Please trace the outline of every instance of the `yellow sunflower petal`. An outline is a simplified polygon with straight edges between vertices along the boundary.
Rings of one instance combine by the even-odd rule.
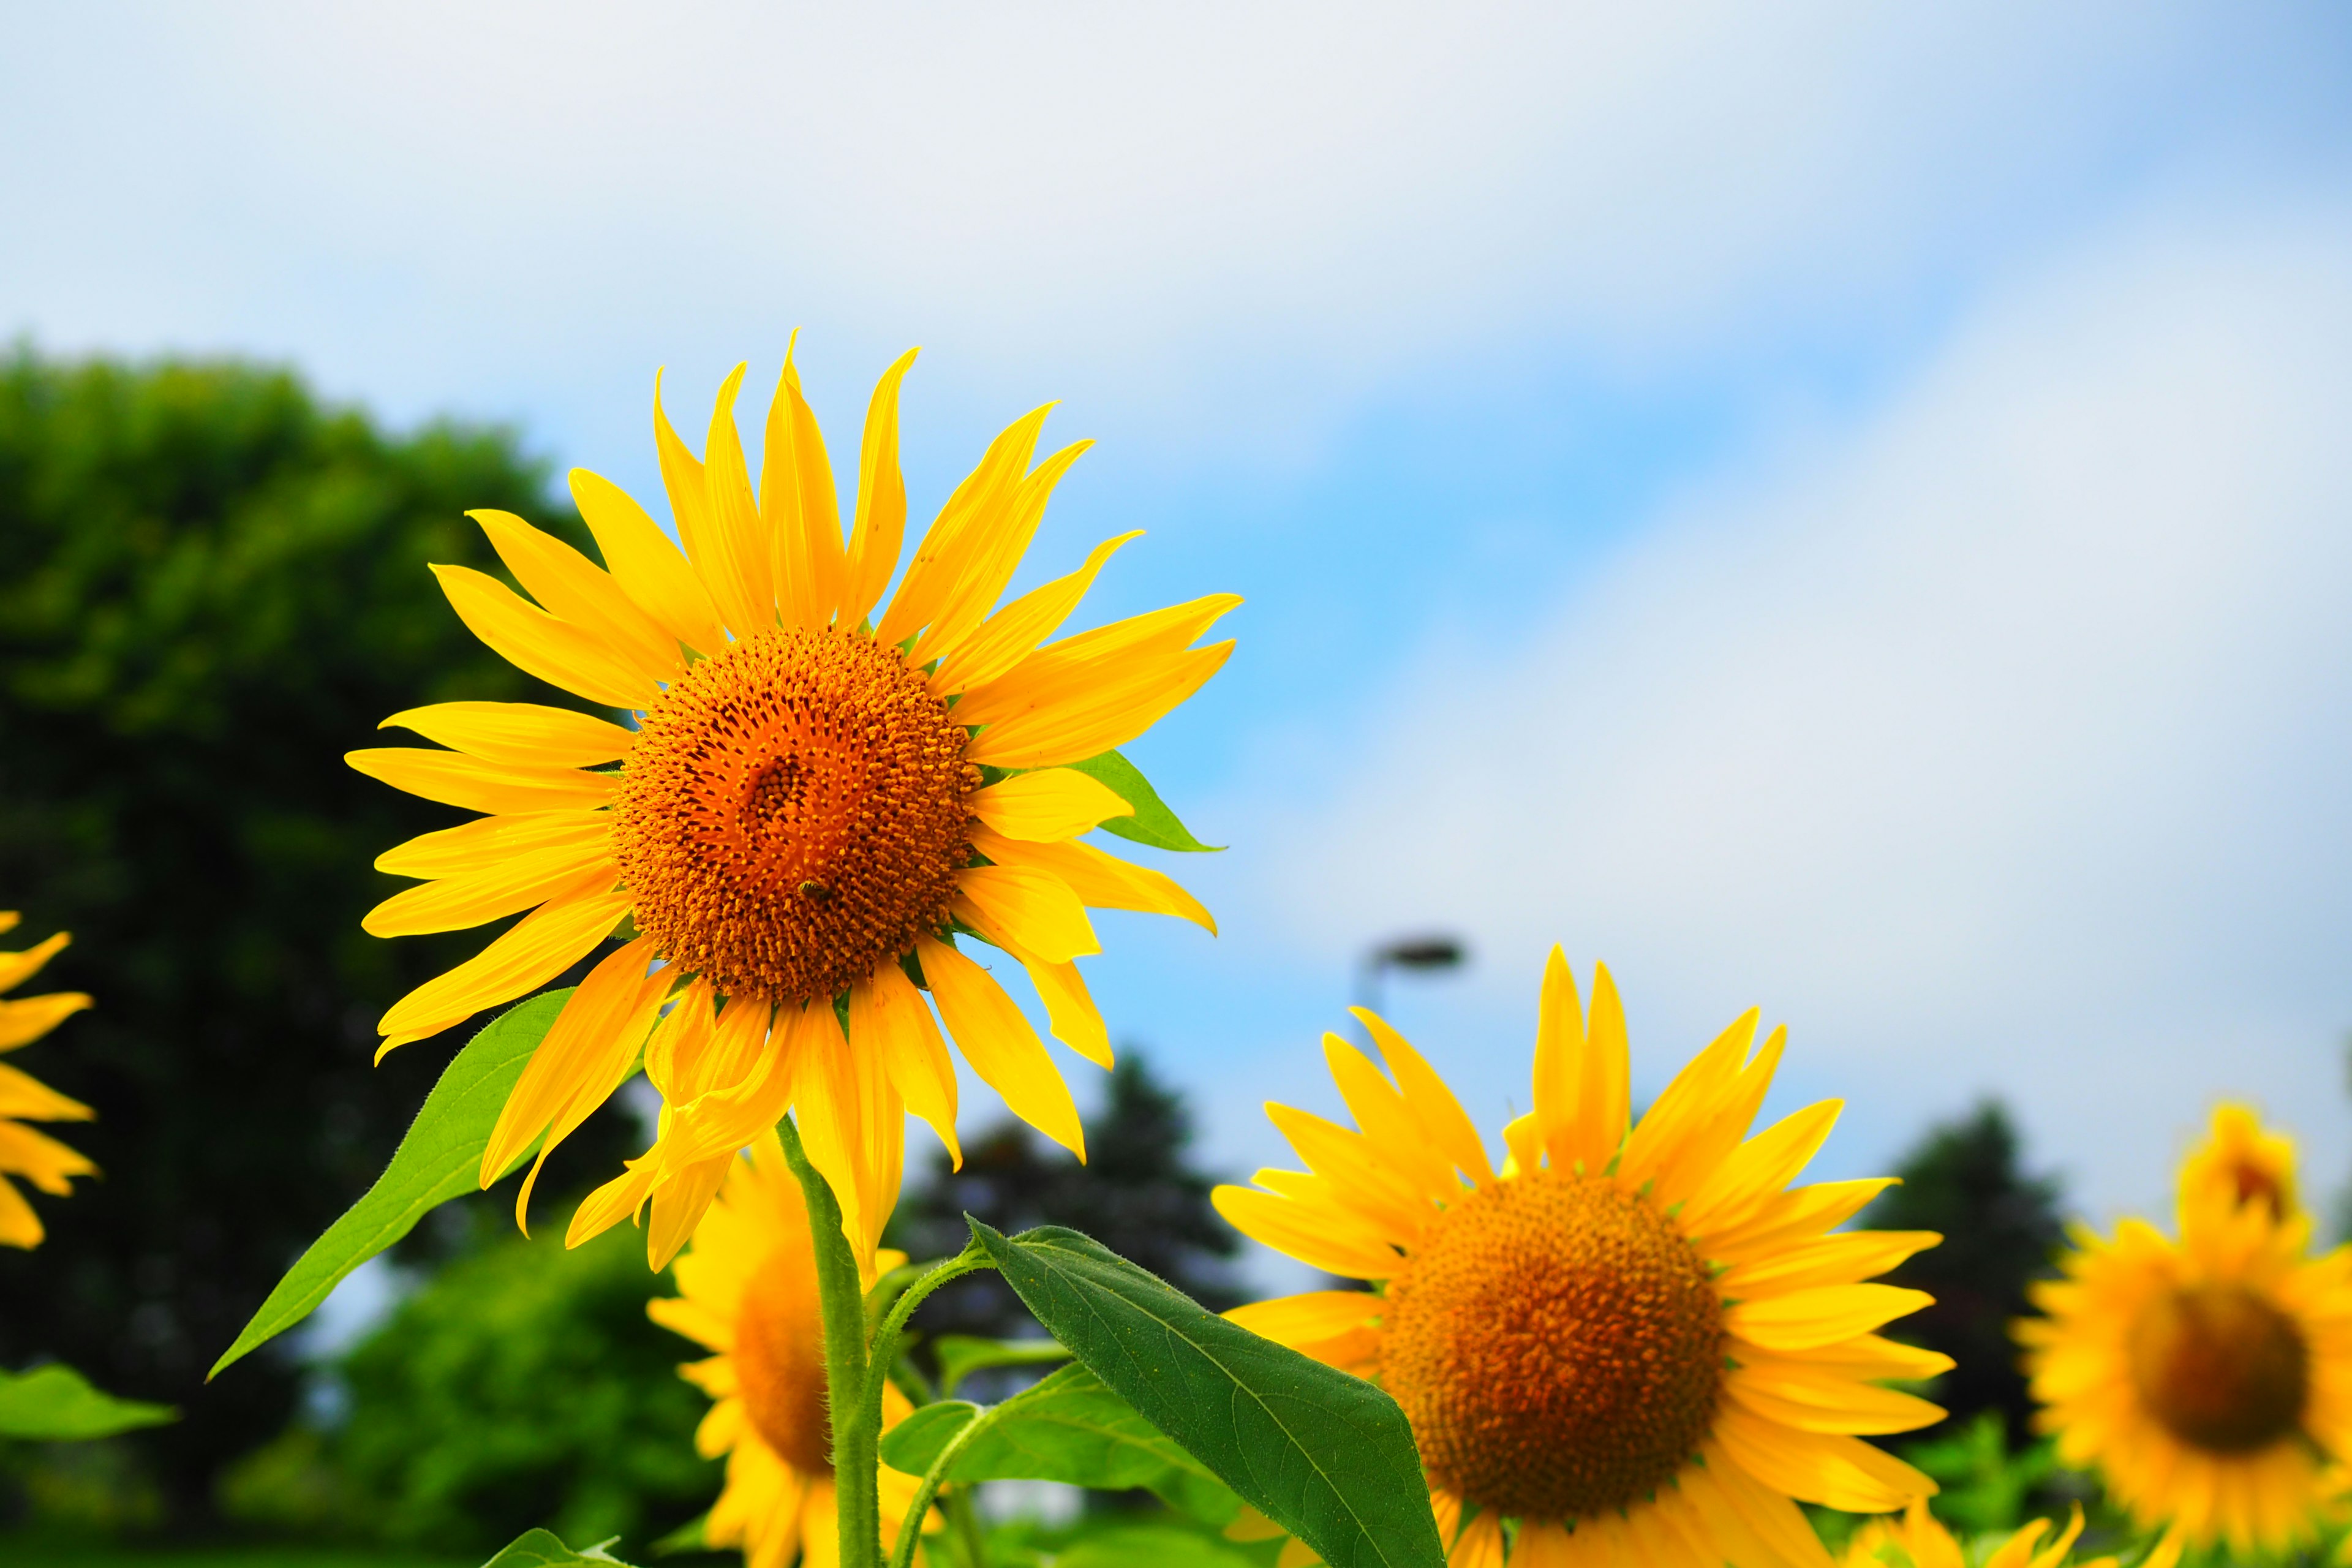
[[[1705,1235],[1753,1211],[1798,1175],[1828,1137],[1843,1109],[1842,1101],[1827,1100],[1799,1110],[1734,1150],[1688,1199],[1683,1212],[1683,1226],[1695,1237]]]
[[[1634,1188],[1653,1182],[1683,1153],[1685,1144],[1705,1124],[1736,1082],[1756,1029],[1759,1014],[1751,1008],[1677,1073],[1628,1135],[1617,1172],[1622,1181]]]
[[[667,1267],[689,1239],[737,1157],[731,1154],[717,1156],[688,1166],[668,1179],[657,1184],[652,1192],[646,1226],[648,1266],[656,1272]]]
[[[606,867],[614,879],[620,875],[607,845],[594,842],[556,846],[513,856],[500,864],[405,889],[377,905],[362,920],[362,928],[373,936],[387,937],[468,929],[536,905],[555,895],[597,866]]]
[[[8,1001],[0,999],[0,1053],[12,1050],[43,1037],[67,1017],[94,1005],[90,995],[79,993],[57,993]]]
[[[887,645],[900,645],[931,623],[962,575],[973,553],[984,541],[987,522],[999,511],[1027,468],[1044,422],[1055,405],[1047,404],[1031,411],[995,437],[980,463],[960,485],[928,531],[878,628],[877,639]]]
[[[1943,1408],[1916,1396],[1864,1384],[1844,1383],[1832,1391],[1819,1385],[1776,1384],[1773,1380],[1736,1374],[1726,1380],[1726,1396],[1762,1420],[1809,1432],[1879,1436],[1916,1430],[1943,1419]]]
[[[877,1053],[893,1086],[911,1112],[929,1125],[950,1153],[952,1167],[961,1170],[961,1152],[956,1131],[958,1088],[953,1064],[929,1008],[898,965],[887,964],[851,988],[849,1003],[850,1038],[854,1047]]]
[[[12,1066],[0,1063],[0,1117],[43,1121],[88,1121],[95,1119],[93,1109],[53,1089]]]
[[[520,584],[546,611],[590,636],[648,682],[664,682],[684,668],[675,638],[625,594],[611,576],[574,549],[512,514],[492,510],[478,510],[467,513],[484,531],[500,559]]]
[[[1024,866],[1057,876],[1089,908],[1128,910],[1174,916],[1195,923],[1214,936],[1217,929],[1213,915],[1171,879],[1160,872],[1122,860],[1089,845],[1076,842],[1034,843],[1009,839],[982,826],[975,828],[971,839],[976,851],[1000,865]]]
[[[1006,837],[1033,842],[1064,841],[1115,817],[1133,815],[1134,807],[1109,787],[1088,775],[1066,766],[1018,774],[974,792],[968,800],[972,812],[985,826]]]
[[[776,623],[770,521],[762,517],[753,495],[732,407],[747,367],[739,363],[722,384],[716,399],[702,460],[709,560],[698,563],[728,624],[741,637],[749,637]]]
[[[1734,1404],[1720,1412],[1712,1431],[1728,1456],[1764,1484],[1792,1498],[1854,1512],[1888,1512],[1903,1508],[1912,1498],[1934,1494],[1938,1489],[1931,1479],[1884,1450],[1853,1436],[1798,1430],[1766,1420]]]
[[[886,371],[870,399],[864,433],[857,505],[846,564],[846,584],[839,617],[843,625],[854,627],[868,618],[888,584],[902,549],[908,506],[898,452],[898,406],[900,384],[919,351],[911,348]]]
[[[1340,1203],[1398,1247],[1410,1248],[1435,1211],[1410,1179],[1391,1170],[1367,1139],[1324,1119],[1294,1108],[1269,1102],[1266,1114],[1309,1169],[1328,1182]]]
[[[1287,1345],[1327,1340],[1354,1331],[1380,1318],[1385,1307],[1382,1299],[1371,1292],[1353,1290],[1318,1290],[1248,1304],[1227,1310],[1223,1316],[1256,1334]]]
[[[36,1248],[45,1238],[45,1227],[27,1201],[5,1176],[0,1176],[0,1244],[25,1249]]]
[[[459,752],[419,748],[369,748],[346,753],[344,762],[355,770],[411,794],[460,808],[495,814],[521,814],[602,805],[611,798],[620,776],[570,769],[492,763]]]
[[[825,1175],[843,1208],[843,1229],[861,1259],[871,1257],[897,1201],[902,1174],[904,1104],[892,1084],[879,1051],[851,1050],[828,1000],[811,1004],[802,1015],[793,1083],[793,1110],[811,1163]]]
[[[1864,1178],[1843,1182],[1823,1183],[1769,1194],[1759,1205],[1738,1206],[1728,1219],[1702,1226],[1693,1223],[1685,1207],[1683,1227],[1712,1259],[1731,1264],[1767,1254],[1792,1238],[1817,1236],[1849,1219],[1896,1182],[1895,1178]]]
[[[383,720],[378,728],[405,727],[441,745],[497,763],[574,769],[625,757],[635,739],[631,731],[586,714],[536,704],[482,701],[452,701],[404,710]]]
[[[1025,1017],[988,973],[959,951],[927,937],[918,944],[918,959],[949,1035],[977,1073],[999,1093],[1014,1115],[1084,1160],[1084,1131],[1066,1084]]]
[[[966,750],[968,761],[1003,767],[1043,767],[1095,756],[1131,742],[1200,689],[1224,663],[1234,645],[1229,641],[1200,648],[1102,661],[1101,666],[1030,680],[1021,668],[986,689],[1002,697],[990,710],[996,714]]]
[[[1077,570],[1038,587],[992,616],[954,648],[953,656],[944,660],[933,679],[933,688],[944,696],[983,686],[1008,673],[1067,619],[1113,553],[1143,533],[1139,529],[1100,542]]]
[[[1726,1326],[1737,1336],[1768,1350],[1803,1351],[1873,1331],[1895,1319],[1932,1304],[1934,1299],[1923,1291],[1877,1284],[1852,1284],[1815,1288],[1738,1303],[1726,1311]]]
[[[735,1343],[735,1324],[703,1303],[683,1297],[661,1297],[649,1300],[646,1304],[647,1317],[656,1323],[721,1352],[731,1352]]]
[[[1454,1163],[1429,1137],[1406,1100],[1355,1047],[1338,1035],[1326,1032],[1323,1040],[1326,1059],[1339,1090],[1360,1132],[1393,1170],[1409,1181],[1422,1196],[1443,1204],[1457,1200],[1464,1191],[1454,1173]]]
[[[1728,1298],[1742,1299],[1824,1285],[1855,1283],[1886,1272],[1918,1252],[1939,1244],[1943,1237],[1934,1232],[1862,1231],[1839,1234],[1784,1249],[1773,1257],[1748,1261],[1726,1272],[1717,1283]]]
[[[981,523],[974,532],[974,544],[961,578],[944,600],[932,625],[915,649],[914,659],[919,663],[953,657],[995,605],[1031,542],[1053,491],[1068,468],[1093,445],[1090,441],[1079,441],[1055,453],[1017,483],[1001,511]]]
[[[558,847],[606,843],[613,819],[607,811],[576,809],[488,816],[414,838],[377,857],[373,868],[394,875],[424,879],[449,878],[492,869],[509,858]]]
[[[817,628],[831,623],[841,606],[848,581],[836,488],[820,429],[803,394],[793,357],[797,331],[792,338],[767,417],[760,509],[771,532],[776,604],[788,624]]]
[[[1475,1183],[1484,1184],[1495,1180],[1495,1173],[1474,1123],[1439,1076],[1401,1034],[1368,1009],[1350,1007],[1350,1012],[1365,1025],[1428,1140]]]
[[[599,1088],[594,1102],[604,1102],[633,1061],[669,986],[668,976],[650,970],[658,950],[653,939],[640,936],[601,960],[568,999],[509,1095],[487,1142],[479,1173],[481,1187],[488,1187],[522,1150],[547,1130],[565,1105]],[[529,1196],[527,1189],[518,1201],[518,1223],[521,1225]]]
[[[529,604],[495,579],[465,566],[434,564],[430,567],[460,620],[485,644],[520,669],[590,700],[623,709],[643,709],[659,693],[657,683],[584,630]]]
[[[68,1146],[22,1123],[0,1121],[0,1171],[24,1177],[43,1192],[62,1196],[70,1192],[69,1177],[95,1173],[98,1168],[89,1159]]]
[[[570,490],[618,586],[676,641],[709,658],[725,650],[727,641],[719,613],[703,582],[677,546],[634,499],[610,481],[584,468],[573,468],[569,475]]]
[[[971,868],[959,874],[957,906],[973,905],[988,925],[999,930],[1028,952],[1056,964],[1102,951],[1083,906],[1066,883],[1050,874],[1027,868],[992,866]]]
[[[1331,1215],[1307,1210],[1295,1201],[1272,1193],[1228,1184],[1216,1187],[1211,1197],[1219,1213],[1244,1235],[1308,1264],[1339,1275],[1372,1280],[1385,1279],[1397,1272],[1401,1258],[1369,1226],[1335,1225]]]
[[[40,972],[51,957],[69,944],[70,935],[67,932],[58,932],[31,948],[21,952],[0,953],[0,993],[4,993],[28,980]]]
[[[548,982],[602,942],[626,911],[631,898],[625,889],[610,889],[610,871],[599,869],[549,900],[472,958],[410,992],[384,1014],[377,1027],[387,1038],[377,1058],[396,1045],[438,1032],[482,1010],[512,1000]]]

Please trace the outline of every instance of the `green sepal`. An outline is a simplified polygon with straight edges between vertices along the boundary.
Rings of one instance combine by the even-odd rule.
[[[401,1240],[434,1206],[478,1189],[480,1163],[498,1118],[525,1067],[572,993],[569,988],[541,994],[517,1005],[479,1031],[446,1068],[386,1167],[370,1189],[296,1261],[207,1375],[207,1381],[256,1348],[306,1318],[341,1280],[364,1262]],[[537,1144],[518,1152],[502,1175],[518,1167]]]
[[[21,1373],[0,1373],[0,1438],[52,1441],[89,1440],[176,1421],[180,1412],[169,1405],[121,1399],[99,1391],[73,1368],[52,1363]]]
[[[1099,825],[1103,832],[1165,851],[1213,852],[1225,847],[1202,844],[1164,802],[1139,769],[1116,750],[1066,765],[1105,784],[1134,808],[1132,816],[1108,818]]]

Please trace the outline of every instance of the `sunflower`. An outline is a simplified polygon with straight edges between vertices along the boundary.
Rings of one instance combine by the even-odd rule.
[[[2184,1203],[2201,1204],[2211,1195],[2230,1205],[2263,1203],[2275,1218],[2289,1219],[2300,1212],[2295,1181],[2294,1145],[2285,1135],[2265,1131],[2250,1107],[2226,1101],[2215,1108],[2209,1137],[2192,1148],[2180,1168],[2179,1182]]]
[[[1107,1068],[1111,1047],[1075,961],[1099,951],[1087,908],[1141,910],[1214,924],[1174,881],[1080,841],[1079,835],[1135,808],[1098,777],[1105,755],[1145,731],[1217,671],[1233,645],[1192,646],[1238,598],[1213,595],[1048,643],[1129,533],[1098,545],[1077,570],[998,605],[1079,442],[1030,468],[1048,405],[1005,429],[934,521],[886,606],[906,526],[896,410],[911,351],[884,375],[867,411],[854,524],[845,542],[826,451],[789,355],[766,424],[763,469],[755,493],[732,413],[743,367],[723,384],[699,460],[654,405],[659,461],[683,553],[635,500],[604,478],[574,469],[571,489],[605,567],[506,512],[473,513],[533,605],[481,572],[433,567],[465,625],[519,668],[630,716],[628,725],[535,704],[452,701],[387,718],[449,749],[385,748],[351,753],[353,767],[413,794],[487,815],[391,849],[378,868],[425,879],[372,910],[364,928],[383,936],[465,929],[529,910],[478,954],[401,998],[379,1022],[386,1051],[542,986],[617,932],[629,939],[592,968],[551,1028],[506,1104],[481,1165],[485,1184],[543,1133],[541,1159],[642,1065],[666,1103],[658,1142],[574,1215],[575,1242],[650,1205],[649,1248],[657,1267],[681,1246],[740,1150],[791,1107],[856,1236],[870,1247],[897,1194],[905,1110],[928,1121],[954,1155],[957,1077],[940,1026],[1018,1116],[1084,1157],[1073,1098],[1028,1018],[956,936],[989,942],[1028,973],[1058,1040]]]
[[[70,1177],[95,1173],[97,1168],[85,1156],[22,1123],[27,1120],[47,1121],[89,1121],[95,1116],[90,1108],[50,1089],[16,1068],[0,1062],[0,1244],[31,1249],[44,1239],[46,1229],[29,1204],[7,1177],[19,1175],[45,1193],[63,1196],[70,1191]],[[65,1018],[93,1005],[89,994],[57,993],[0,1002],[0,1054],[11,1051],[42,1037]],[[60,931],[29,950],[0,953],[0,994],[34,976],[71,938]],[[12,930],[21,921],[17,911],[0,911],[0,934]]]
[[[803,1194],[772,1131],[755,1139],[746,1156],[732,1156],[719,1191],[674,1268],[681,1294],[647,1302],[652,1320],[718,1352],[679,1372],[716,1401],[696,1432],[697,1447],[707,1458],[728,1456],[726,1486],[706,1520],[703,1538],[712,1548],[740,1547],[750,1568],[786,1568],[798,1554],[811,1568],[835,1568],[840,1560],[823,1335],[812,1237]],[[884,1466],[878,1474],[883,1540],[894,1540],[919,1487],[919,1479]],[[866,1285],[905,1261],[903,1253],[860,1250]],[[895,1385],[883,1390],[885,1430],[911,1413],[911,1405]]]
[[[2110,1491],[2141,1524],[2198,1548],[2223,1539],[2238,1555],[2291,1546],[2315,1535],[2340,1484],[2329,1467],[2352,1456],[2352,1250],[2309,1256],[2312,1217],[2294,1207],[2292,1144],[2247,1124],[2243,1140],[2223,1135],[2229,1117],[2217,1117],[2216,1137],[2183,1164],[2177,1243],[2138,1218],[2122,1221],[2112,1241],[2077,1226],[2059,1279],[2034,1286],[2032,1299],[2043,1313],[2016,1325],[2042,1428],[2056,1435],[2059,1457],[2069,1465],[2098,1468]],[[2247,1189],[2220,1167],[2231,1148],[2261,1153],[2270,1186]]]
[[[1840,1568],[1969,1568],[1969,1559],[1958,1541],[1932,1515],[1924,1500],[1916,1499],[1900,1517],[1869,1521],[1854,1532],[1840,1562]],[[2084,1515],[2077,1504],[2066,1527],[2044,1545],[2052,1521],[2033,1519],[1992,1547],[1977,1568],[2062,1568],[2084,1528]],[[2138,1568],[2169,1568],[2179,1556],[2178,1543],[2167,1542],[2142,1562]],[[2118,1558],[2106,1556],[2081,1561],[2074,1568],[2116,1568]]]
[[[1940,1238],[1929,1233],[1831,1232],[1891,1184],[1884,1179],[1788,1186],[1828,1134],[1841,1106],[1823,1101],[1746,1138],[1783,1048],[1780,1029],[1750,1058],[1759,1016],[1751,1009],[1696,1058],[1630,1129],[1628,1049],[1622,1008],[1606,967],[1596,969],[1590,1027],[1568,965],[1555,948],[1543,984],[1530,1112],[1504,1130],[1509,1157],[1497,1173],[1465,1111],[1422,1058],[1381,1018],[1359,1008],[1394,1082],[1338,1036],[1325,1037],[1326,1056],[1357,1131],[1277,1104],[1267,1109],[1310,1172],[1260,1171],[1256,1189],[1220,1187],[1217,1206],[1243,1232],[1313,1267],[1372,1282],[1372,1291],[1316,1291],[1237,1310],[1237,1321],[1318,1359],[1380,1382],[1410,1418],[1454,1564],[1662,1564],[1675,1568],[1827,1568],[1829,1560],[1795,1499],[1864,1513],[1890,1511],[1937,1489],[1926,1476],[1860,1438],[1930,1425],[1942,1411],[1879,1381],[1934,1376],[1949,1358],[1890,1342],[1873,1331],[1931,1299],[1868,1279]]]

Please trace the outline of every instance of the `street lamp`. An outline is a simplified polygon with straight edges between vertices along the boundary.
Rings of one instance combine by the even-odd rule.
[[[1356,987],[1357,1005],[1377,1014],[1381,1012],[1380,1000],[1383,977],[1390,969],[1428,973],[1456,969],[1467,961],[1467,946],[1460,938],[1445,933],[1425,933],[1381,942],[1368,949],[1359,963]]]

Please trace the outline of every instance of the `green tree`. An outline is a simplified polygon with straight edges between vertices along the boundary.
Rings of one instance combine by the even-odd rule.
[[[1010,1119],[964,1144],[964,1166],[953,1172],[943,1151],[935,1152],[928,1176],[902,1199],[889,1239],[918,1259],[961,1251],[969,1234],[962,1217],[968,1211],[1007,1235],[1045,1223],[1076,1228],[1217,1310],[1240,1303],[1228,1261],[1239,1249],[1239,1237],[1214,1211],[1208,1195],[1219,1179],[1191,1163],[1192,1123],[1181,1094],[1153,1076],[1141,1052],[1129,1047],[1108,1077],[1102,1106],[1084,1123],[1089,1161],[1085,1166]],[[1033,1329],[1028,1313],[995,1275],[981,1273],[944,1289],[926,1303],[915,1321],[923,1331],[1001,1337]]]
[[[349,1413],[326,1445],[330,1463],[366,1502],[368,1532],[398,1543],[487,1553],[529,1528],[544,1525],[571,1542],[621,1537],[639,1548],[705,1510],[719,1490],[721,1467],[695,1454],[693,1434],[709,1402],[676,1372],[698,1349],[646,1318],[648,1298],[675,1292],[667,1277],[647,1272],[641,1232],[625,1226],[572,1250],[553,1225],[529,1242],[507,1234],[446,1267],[341,1362]]]
[[[387,942],[363,935],[360,916],[401,883],[370,868],[383,847],[458,818],[352,773],[340,760],[393,710],[459,696],[577,703],[517,673],[470,637],[442,600],[426,562],[496,565],[465,508],[547,514],[541,471],[504,431],[441,424],[394,437],[354,411],[323,406],[287,371],[241,363],[55,363],[22,348],[0,359],[0,906],[24,909],[27,931],[72,931],[75,943],[44,976],[98,1001],[37,1047],[41,1078],[97,1108],[99,1121],[70,1134],[105,1174],[42,1206],[50,1238],[34,1253],[0,1252],[0,1367],[55,1355],[114,1393],[180,1405],[185,1420],[135,1439],[177,1510],[204,1506],[216,1466],[279,1428],[293,1394],[290,1365],[257,1357],[206,1387],[200,1378],[292,1258],[371,1181],[449,1053],[446,1042],[417,1042],[373,1067],[373,1020],[389,1002],[478,944],[483,934]]]
[[[1988,1409],[2000,1413],[2013,1441],[2023,1441],[2032,1407],[2009,1325],[2028,1310],[2027,1285],[2051,1272],[2051,1259],[2063,1237],[2060,1185],[2054,1178],[2027,1174],[2021,1166],[2018,1138],[2007,1110],[1999,1101],[1986,1100],[1962,1119],[1932,1126],[1896,1168],[1902,1182],[1866,1209],[1862,1223],[1873,1227],[1939,1231],[1946,1239],[1886,1277],[1888,1282],[1928,1291],[1936,1303],[1890,1327],[1890,1334],[1950,1355],[1958,1365],[1939,1381],[1936,1395],[1951,1415],[1930,1433],[1950,1433]]]

